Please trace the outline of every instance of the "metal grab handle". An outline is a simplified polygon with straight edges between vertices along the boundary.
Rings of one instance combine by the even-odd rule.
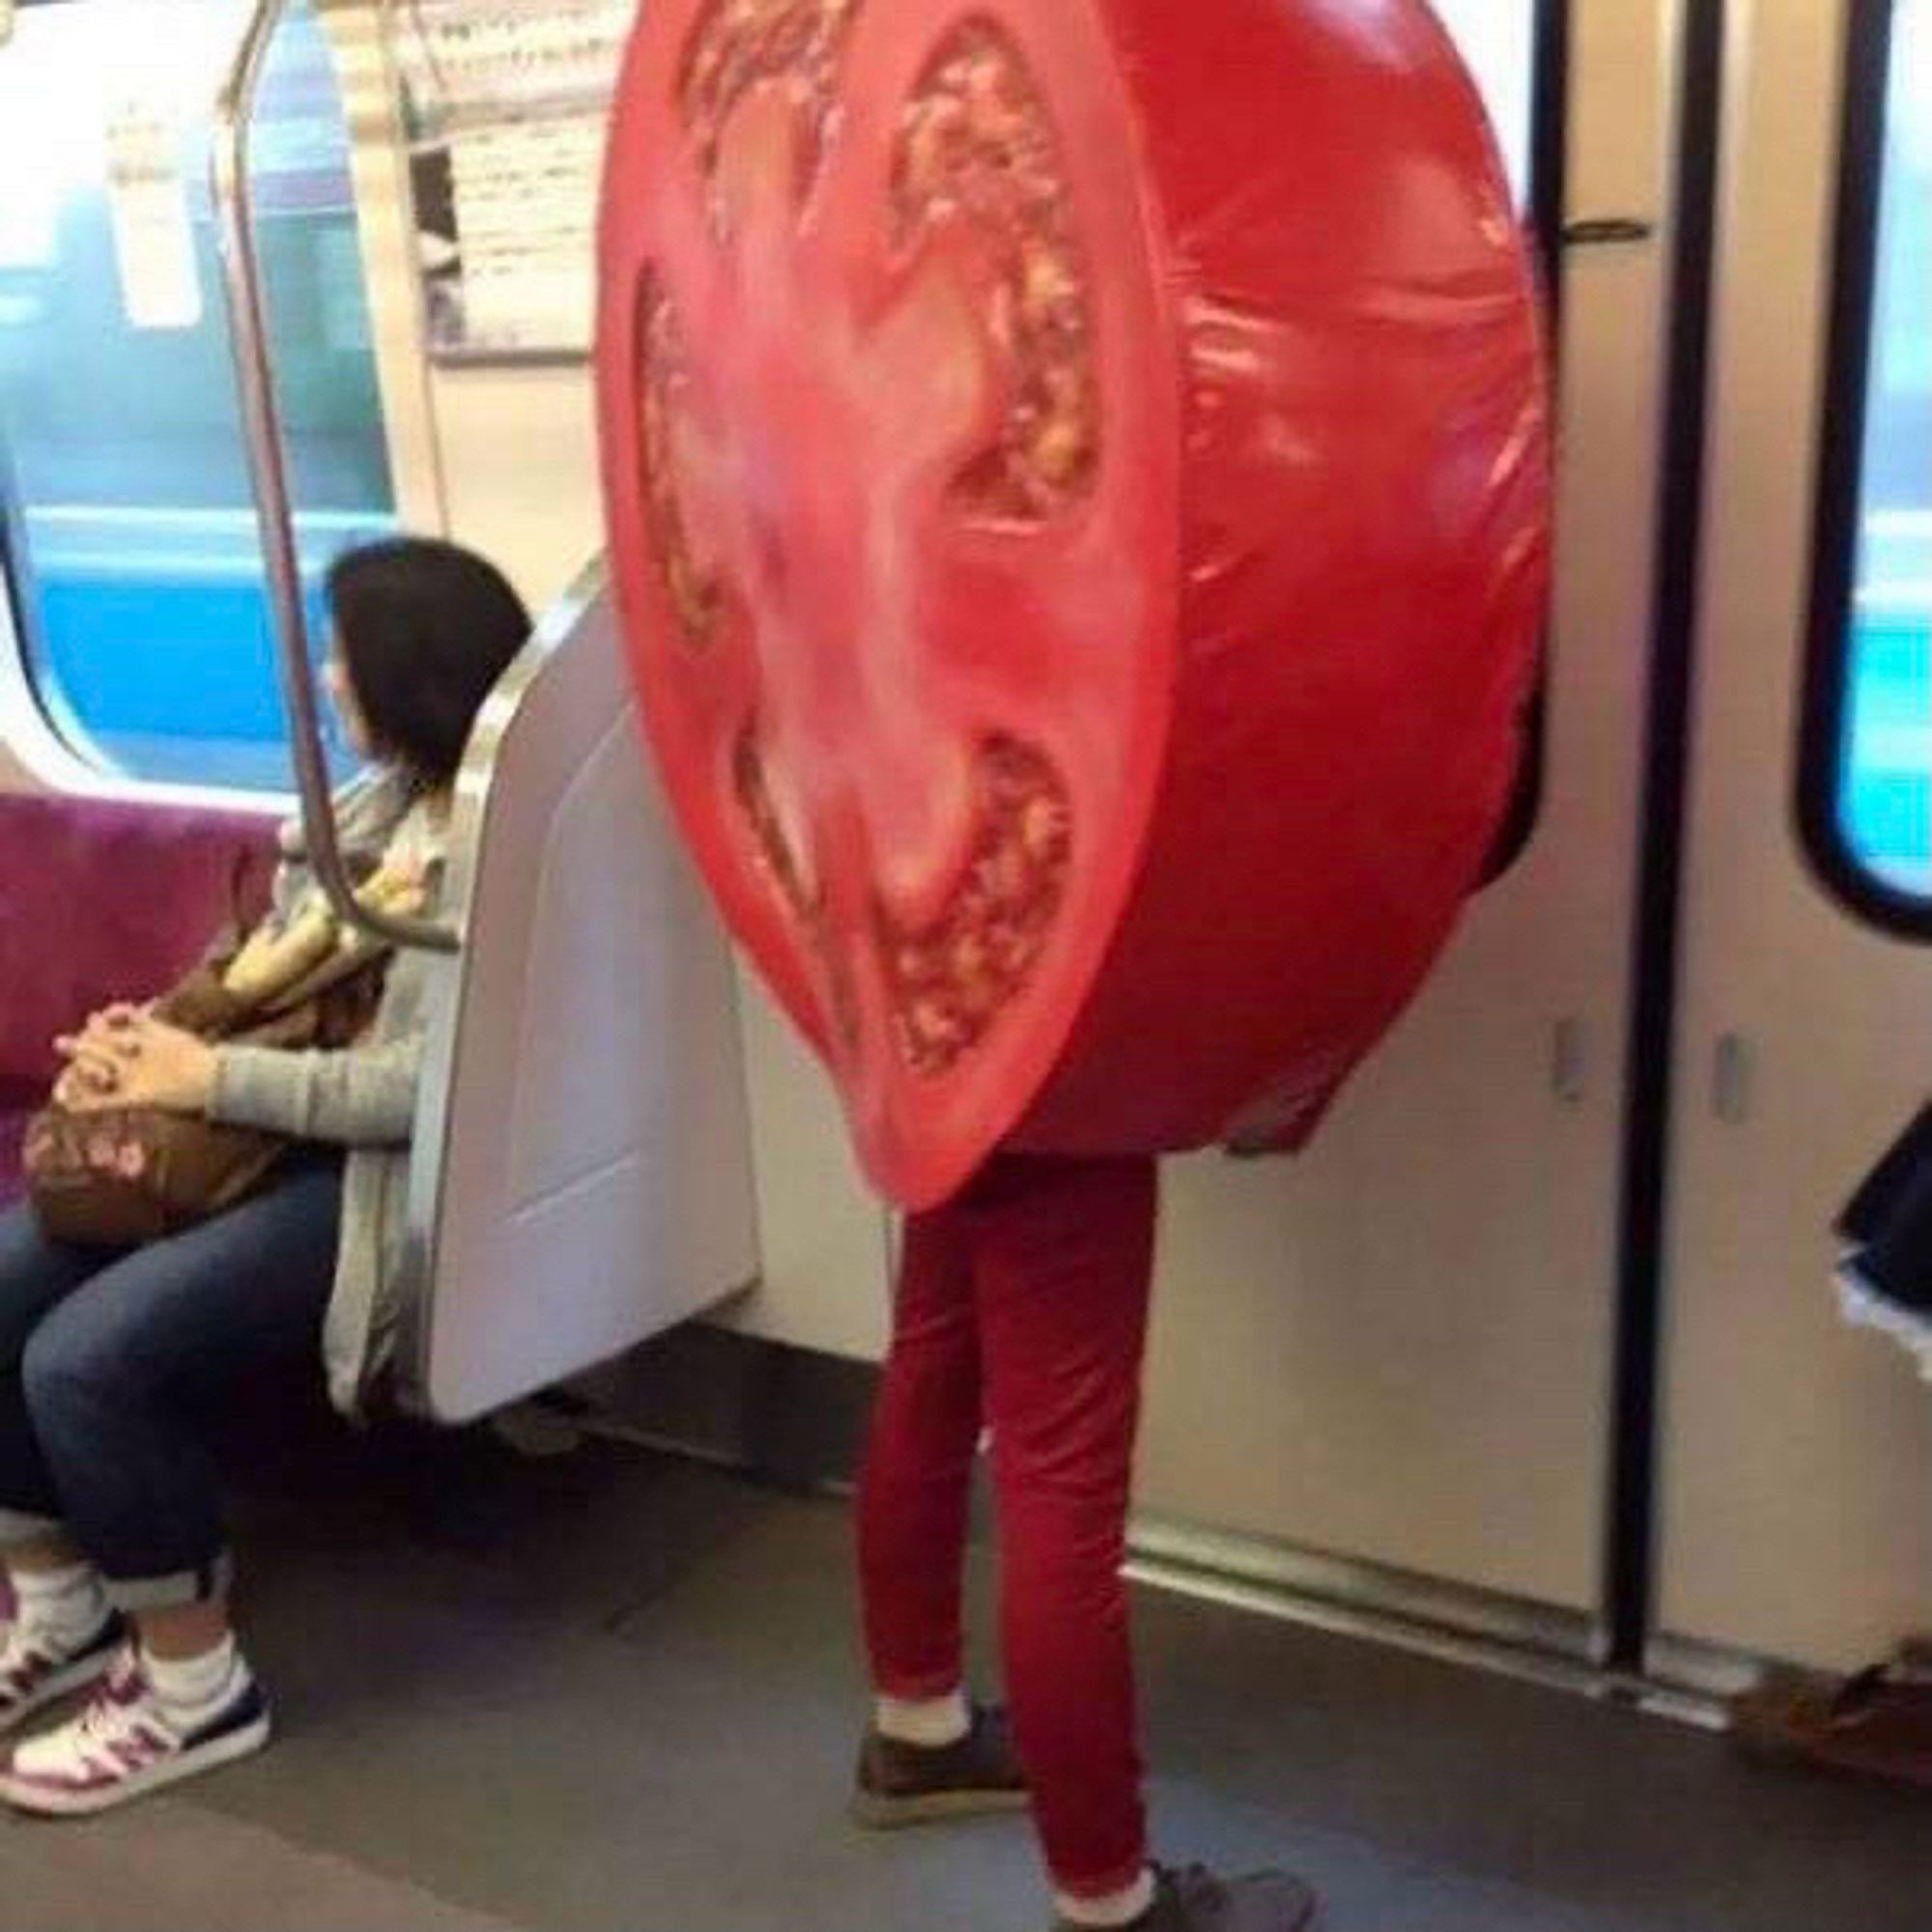
[[[256,245],[250,166],[252,126],[267,51],[287,12],[288,0],[258,0],[215,100],[211,169],[228,313],[259,531],[262,544],[309,863],[334,910],[344,922],[387,944],[443,952],[458,952],[461,938],[454,924],[379,913],[361,904],[344,864],[307,647],[308,637],[282,431],[269,350],[265,299]]]

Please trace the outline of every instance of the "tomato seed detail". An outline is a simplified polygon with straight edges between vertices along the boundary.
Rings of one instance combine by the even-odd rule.
[[[686,643],[695,649],[708,646],[717,631],[722,596],[719,581],[696,563],[677,493],[672,440],[690,380],[684,345],[672,303],[653,277],[643,289],[640,309],[640,374],[645,511],[661,579]]]
[[[750,835],[758,868],[799,926],[821,965],[828,1013],[839,1042],[849,1054],[857,1051],[860,1038],[859,1003],[849,964],[830,940],[822,892],[807,878],[805,867],[789,841],[772,798],[754,727],[741,733],[733,755],[733,784],[741,818]]]
[[[968,221],[995,263],[983,322],[1009,372],[1010,395],[996,441],[961,468],[952,497],[964,515],[1042,524],[1093,488],[1102,454],[1091,297],[1068,216],[1069,198],[1049,114],[1019,49],[999,26],[975,18],[947,37],[901,113],[893,171],[892,242],[902,252],[947,221]],[[1045,754],[1008,736],[983,744],[975,765],[972,844],[962,875],[941,916],[916,928],[876,908],[872,932],[897,1057],[918,1079],[943,1078],[978,1047],[1037,971],[1067,893],[1074,838],[1066,785]],[[753,90],[774,83],[788,89],[806,136],[801,195],[824,158],[838,105],[839,68],[862,0],[714,0],[693,30],[678,83],[678,104],[701,172],[714,179],[728,121]],[[688,404],[687,348],[668,296],[648,285],[639,349],[648,512],[664,582],[688,645],[702,649],[716,633],[724,592],[695,555],[675,485],[678,412]],[[819,959],[832,1029],[848,1053],[861,1046],[855,963],[830,934],[823,894],[776,810],[754,724],[733,745],[731,776],[735,806],[759,871]]]
[[[765,81],[788,84],[808,128],[810,166],[815,167],[836,103],[838,64],[861,0],[716,0],[696,22],[687,47],[678,91],[681,111],[706,179],[714,175],[725,126],[748,93]],[[677,496],[673,439],[690,380],[682,332],[674,306],[653,278],[644,291],[639,353],[646,507],[662,577],[687,644],[699,648],[711,641],[719,622],[723,587],[696,562]]]
[[[975,775],[978,831],[963,878],[941,919],[922,930],[901,926],[881,909],[874,917],[899,1056],[917,1076],[935,1079],[952,1070],[980,1042],[1036,972],[1065,895],[1072,852],[1071,820],[1065,789],[1043,754],[1011,739],[992,739],[981,749]]]
[[[821,909],[819,893],[807,883],[804,867],[793,852],[772,799],[754,731],[748,728],[737,741],[733,761],[733,781],[740,811],[750,832],[755,852],[766,876],[795,917],[809,925],[816,920]]]
[[[703,174],[713,175],[724,130],[733,111],[755,86],[768,81],[786,82],[804,115],[808,171],[816,169],[836,104],[838,65],[859,10],[859,0],[716,0],[695,27],[687,51],[679,90],[680,107]]]
[[[997,252],[999,267],[986,316],[987,328],[1012,370],[1012,395],[998,442],[967,467],[955,483],[954,498],[966,512],[1009,521],[1044,521],[1089,491],[1097,475],[1101,440],[1091,304],[1084,266],[1070,227],[1068,192],[1049,114],[1021,53],[1002,28],[975,19],[946,40],[902,113],[893,179],[897,240],[904,246],[923,230],[951,219],[965,219]]]

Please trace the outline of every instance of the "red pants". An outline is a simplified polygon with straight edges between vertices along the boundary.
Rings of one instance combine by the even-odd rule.
[[[1153,1160],[1057,1160],[997,1156],[953,1203],[910,1221],[898,1292],[893,1350],[876,1411],[861,1504],[861,1555],[868,1642],[876,1689],[890,1697],[941,1696],[963,1684],[962,1591],[971,1475],[982,1428],[990,1427],[1002,1546],[1002,1639],[1014,1724],[1051,1875],[1072,1896],[1104,1896],[1136,1881],[1148,1857],[1127,1605],[1122,1572],[1157,1215]]]

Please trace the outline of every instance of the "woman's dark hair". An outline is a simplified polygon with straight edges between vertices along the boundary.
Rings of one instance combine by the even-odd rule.
[[[378,542],[345,553],[327,575],[327,596],[343,664],[375,750],[431,783],[443,784],[454,778],[479,708],[530,634],[530,618],[521,599],[497,567],[469,551],[440,540],[406,537]]]

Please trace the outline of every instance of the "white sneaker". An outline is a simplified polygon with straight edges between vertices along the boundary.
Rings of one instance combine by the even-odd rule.
[[[110,1612],[93,1636],[74,1649],[44,1631],[17,1622],[6,1627],[0,1640],[0,1735],[10,1733],[40,1710],[95,1681],[106,1670],[125,1639],[121,1619]]]
[[[88,1707],[69,1722],[17,1747],[0,1776],[0,1798],[22,1811],[49,1817],[81,1816],[101,1812],[258,1751],[269,1743],[272,1727],[266,1694],[238,1658],[233,1691],[213,1717],[185,1732],[178,1727],[152,1690],[132,1645],[121,1648]]]

